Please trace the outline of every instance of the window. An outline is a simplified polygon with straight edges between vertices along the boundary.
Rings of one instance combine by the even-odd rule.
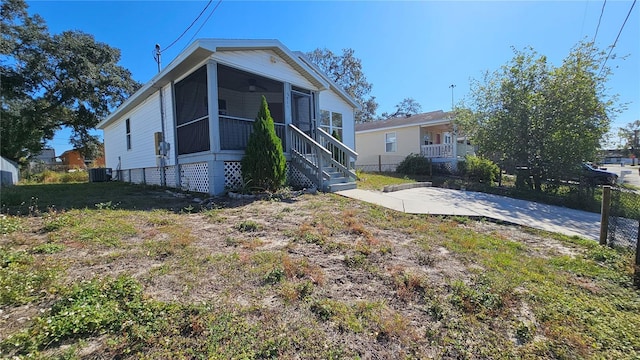
[[[396,152],[396,144],[397,140],[396,138],[396,134],[395,132],[393,133],[386,133],[385,136],[385,151],[388,152]]]
[[[444,144],[451,144],[452,142],[452,134],[448,132],[445,132],[443,136],[444,136]]]
[[[127,150],[131,150],[131,134],[130,119],[126,119],[125,123],[126,131],[126,144]]]
[[[208,101],[207,78],[207,69],[205,65],[182,80],[175,84],[177,144],[178,155],[207,151],[210,149],[209,132]]]
[[[338,140],[342,141],[342,137],[343,133],[342,128],[342,114],[325,110],[320,110],[320,127],[325,131],[333,136],[337,136]]]

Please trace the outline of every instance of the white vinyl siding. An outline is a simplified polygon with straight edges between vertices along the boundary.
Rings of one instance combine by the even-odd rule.
[[[344,144],[353,149],[356,147],[355,140],[355,136],[354,109],[337,94],[330,90],[325,90],[319,93],[319,103],[320,109],[341,115],[341,125],[339,126],[341,129],[341,140]]]
[[[119,119],[104,128],[106,167],[116,169],[120,158],[121,169],[129,169],[155,167],[157,166],[155,153],[154,132],[161,132],[159,92],[156,92],[142,103]],[[170,84],[163,88],[165,119],[165,140],[171,144],[171,149],[175,146],[173,138],[173,108],[170,88]],[[127,150],[126,119],[130,119],[130,132],[131,150]],[[176,164],[171,150],[166,162],[167,166]]]
[[[307,89],[316,90],[316,87],[291,66],[282,59],[274,52],[270,50],[247,50],[243,51],[219,51],[213,54],[212,58],[217,62],[221,64],[279,81],[291,83],[292,85]]]

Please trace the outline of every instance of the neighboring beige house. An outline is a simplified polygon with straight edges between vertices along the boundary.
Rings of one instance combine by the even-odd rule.
[[[435,163],[450,163],[453,169],[459,160],[467,154],[473,154],[473,148],[469,143],[466,138],[456,135],[456,128],[453,122],[453,113],[440,110],[405,117],[401,117],[378,121],[356,124],[356,151],[358,155],[355,167],[367,171],[394,171],[397,165],[410,154],[419,154],[431,159]]]

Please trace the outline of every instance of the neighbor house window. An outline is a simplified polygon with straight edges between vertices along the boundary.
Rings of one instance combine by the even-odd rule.
[[[396,152],[396,145],[397,141],[396,137],[396,133],[392,133],[386,133],[385,136],[385,146],[386,152]]]
[[[125,123],[126,131],[126,144],[127,150],[131,150],[131,132],[130,119],[126,119]]]
[[[321,110],[320,115],[320,127],[325,131],[333,136],[337,135],[339,141],[343,141],[342,117],[341,113],[326,111],[328,110]]]
[[[205,65],[188,76],[175,84],[176,118],[177,142],[177,149],[179,155],[206,151],[210,149],[209,132],[208,101],[207,78],[207,69]]]

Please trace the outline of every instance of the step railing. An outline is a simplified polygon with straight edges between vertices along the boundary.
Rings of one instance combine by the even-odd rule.
[[[290,145],[290,153],[292,161],[299,165],[298,170],[302,171],[320,190],[326,190],[325,179],[329,177],[328,173],[324,172],[323,168],[331,163],[332,156],[331,152],[292,124],[289,124],[289,137],[288,142]]]
[[[355,164],[358,154],[347,146],[322,129],[317,127],[316,132],[318,142],[332,154],[330,161],[324,166],[330,166],[334,168],[350,181],[355,181],[357,177],[355,170]]]

